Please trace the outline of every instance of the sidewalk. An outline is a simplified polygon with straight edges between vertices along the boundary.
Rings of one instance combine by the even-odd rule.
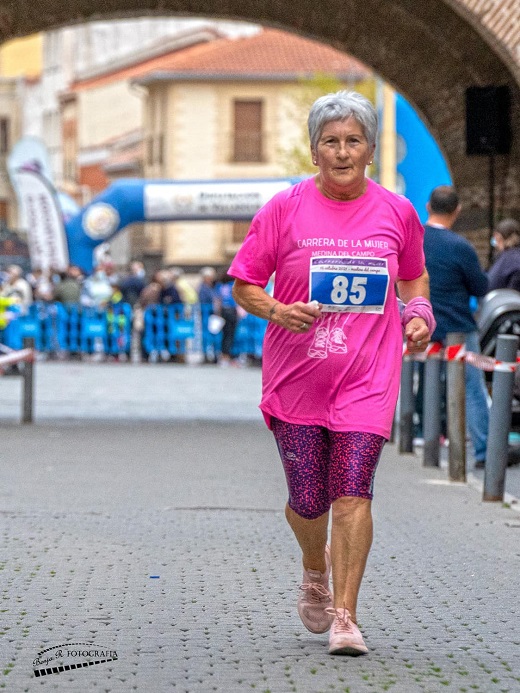
[[[40,362],[36,364],[35,407],[35,422],[43,422],[49,420],[73,421],[154,420],[160,421],[183,420],[226,420],[262,421],[258,406],[261,389],[259,369],[253,368],[224,370],[213,366],[192,366],[165,364],[147,364],[137,365],[112,363]],[[21,378],[17,377],[0,378],[0,422],[19,422],[21,409]],[[507,469],[506,480],[506,493],[520,500],[520,464]],[[468,447],[468,481],[481,490],[484,476],[483,470],[474,470]],[[418,459],[422,463],[422,448],[416,448]]]
[[[482,504],[478,493],[468,485],[447,484],[445,471],[422,468],[420,456],[398,454],[395,446],[387,445],[376,479],[375,540],[360,598],[360,620],[371,654],[359,659],[327,656],[327,638],[306,632],[294,608],[301,576],[299,553],[284,519],[284,479],[272,438],[258,412],[259,371],[200,367],[38,364],[37,424],[22,426],[15,422],[19,410],[13,388],[18,379],[0,381],[2,456],[0,496],[2,603],[0,610],[1,686],[7,691],[143,691],[312,693],[335,691],[361,692],[520,691],[520,607],[518,597],[520,515],[499,504]],[[75,653],[95,646],[117,654],[117,660],[34,678],[33,662],[40,652],[40,662],[61,646],[66,662],[77,662]]]

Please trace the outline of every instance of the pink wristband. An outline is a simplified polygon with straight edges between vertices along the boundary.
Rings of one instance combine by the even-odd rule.
[[[426,323],[431,336],[436,329],[436,321],[433,314],[433,310],[430,302],[425,297],[415,297],[408,302],[405,306],[402,314],[401,321],[404,328],[410,320],[415,317],[422,318]]]

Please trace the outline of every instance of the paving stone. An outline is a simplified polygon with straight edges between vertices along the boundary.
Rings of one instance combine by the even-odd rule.
[[[0,498],[0,685],[7,691],[139,691],[300,693],[388,691],[408,693],[520,691],[520,640],[518,586],[520,554],[519,515],[497,503],[482,503],[475,489],[466,485],[439,485],[446,471],[422,468],[419,456],[399,455],[394,445],[387,445],[378,471],[374,507],[375,539],[360,597],[359,621],[371,653],[363,658],[332,657],[327,654],[327,636],[308,633],[299,621],[295,606],[301,574],[299,551],[284,518],[285,484],[271,436],[259,418],[236,420],[231,407],[227,420],[154,420],[152,408],[145,414],[149,419],[64,420],[47,417],[33,426],[3,423]],[[95,644],[117,651],[118,660],[35,678],[32,661],[41,650],[75,643]]]

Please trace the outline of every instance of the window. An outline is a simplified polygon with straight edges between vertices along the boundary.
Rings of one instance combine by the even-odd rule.
[[[152,135],[148,135],[146,138],[146,161],[148,165],[153,165],[154,161],[154,140]]]
[[[262,101],[246,101],[236,100],[234,103],[234,125],[233,160],[236,162],[261,162],[263,158],[262,107]]]
[[[9,118],[2,117],[0,120],[0,154],[4,155],[8,154],[10,147],[10,122]]]

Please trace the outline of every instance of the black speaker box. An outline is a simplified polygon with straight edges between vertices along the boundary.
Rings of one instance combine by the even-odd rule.
[[[510,152],[512,136],[511,123],[511,101],[510,90],[508,86],[492,86],[478,87],[466,88],[466,155],[485,155],[506,154]]]

